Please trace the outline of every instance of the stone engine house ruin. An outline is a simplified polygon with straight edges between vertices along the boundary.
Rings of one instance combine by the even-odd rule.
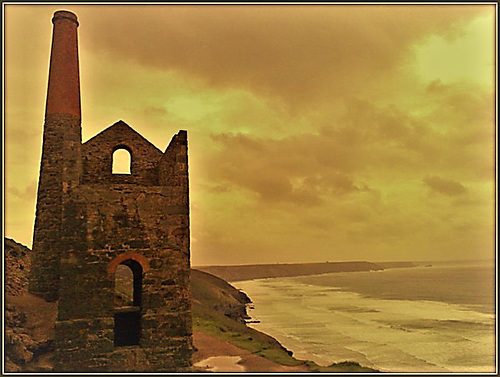
[[[190,296],[190,252],[187,132],[181,131],[173,137],[164,153],[123,122],[119,121],[82,144],[77,28],[77,16],[67,11],[54,12],[52,44],[33,245],[32,269],[29,287],[30,292],[49,301],[58,301],[58,314],[55,326],[55,371],[79,372],[86,371],[188,371],[191,365],[192,345],[192,328]],[[126,269],[133,280],[129,302],[117,302],[115,291],[119,269]],[[111,170],[116,150],[130,154],[130,174],[116,174]]]

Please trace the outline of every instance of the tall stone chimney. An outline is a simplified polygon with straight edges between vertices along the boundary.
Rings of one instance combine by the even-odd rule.
[[[77,31],[78,23],[76,15],[70,12],[64,11],[55,11],[52,21],[53,25],[53,34],[47,98],[46,107],[46,116],[56,114],[70,114],[76,116],[81,117],[79,74],[78,49]]]
[[[82,168],[81,155],[81,113],[77,31],[78,23],[76,15],[67,11],[56,11],[53,17],[53,34],[50,65],[40,171],[38,186],[36,215],[34,231],[32,264],[29,291],[49,301],[57,300],[59,296],[60,260],[65,250],[65,240],[62,231],[62,225],[72,192],[79,183]]]

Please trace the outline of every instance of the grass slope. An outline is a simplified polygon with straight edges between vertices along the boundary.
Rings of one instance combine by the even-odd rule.
[[[248,297],[221,279],[202,271],[192,270],[191,279],[193,325],[194,329],[198,330],[227,341],[236,346],[284,365],[293,366],[302,364],[295,358],[273,338],[246,326],[244,322],[246,315],[245,304],[251,302]]]

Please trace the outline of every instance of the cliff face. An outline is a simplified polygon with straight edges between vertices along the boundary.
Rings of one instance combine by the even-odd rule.
[[[193,307],[199,305],[209,309],[213,310],[239,322],[244,323],[248,317],[246,311],[246,304],[251,302],[248,296],[235,288],[222,279],[205,272],[191,269],[191,290]]]

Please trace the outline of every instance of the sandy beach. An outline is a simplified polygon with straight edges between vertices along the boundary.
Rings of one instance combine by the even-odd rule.
[[[201,372],[297,372],[308,372],[307,367],[302,365],[293,367],[289,366],[284,366],[254,354],[247,350],[242,349],[229,343],[199,331],[193,331],[193,337],[196,350],[193,356],[193,363],[197,370]]]

